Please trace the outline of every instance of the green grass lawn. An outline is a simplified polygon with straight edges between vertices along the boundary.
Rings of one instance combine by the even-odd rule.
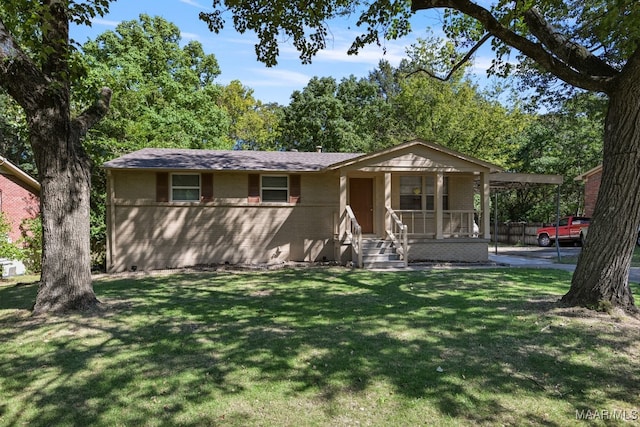
[[[631,267],[640,267],[640,246],[635,246],[634,252],[632,258]],[[559,263],[564,264],[577,264],[578,259],[578,255],[574,256],[563,256],[559,262]]]
[[[436,270],[420,272],[367,272],[337,268],[286,270],[266,272],[219,272],[96,279],[95,290],[104,307],[95,313],[32,318],[29,311],[37,285],[0,284],[0,425],[59,426],[197,426],[420,425],[435,426],[508,425],[586,425],[576,414],[592,418],[588,425],[617,425],[638,416],[640,405],[640,321],[620,313],[611,315],[558,307],[555,302],[569,288],[570,274],[562,271],[514,269]]]

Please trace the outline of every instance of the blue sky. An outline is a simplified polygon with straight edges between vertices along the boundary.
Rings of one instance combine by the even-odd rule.
[[[302,89],[312,77],[333,76],[337,81],[348,76],[365,77],[384,58],[396,66],[405,55],[405,51],[417,38],[429,36],[426,30],[430,26],[435,32],[439,31],[439,12],[419,12],[412,24],[413,32],[403,39],[385,42],[386,55],[382,47],[370,46],[356,56],[347,55],[347,50],[353,40],[359,33],[354,24],[341,20],[330,23],[330,37],[327,48],[315,57],[312,64],[305,65],[301,64],[297,53],[291,44],[285,42],[280,45],[280,54],[277,66],[269,68],[256,60],[254,45],[257,39],[253,33],[238,34],[233,28],[228,14],[226,28],[219,34],[212,33],[198,17],[199,12],[211,10],[211,0],[116,0],[111,5],[109,14],[101,18],[96,18],[91,27],[72,27],[70,36],[78,42],[83,43],[108,30],[114,30],[118,22],[138,19],[139,15],[161,16],[180,27],[183,41],[196,40],[203,45],[205,52],[216,56],[222,72],[216,82],[224,84],[236,79],[254,90],[254,97],[264,102],[276,102],[286,106],[293,91]],[[475,61],[479,77],[484,74],[484,65],[490,62],[490,58],[479,58]]]

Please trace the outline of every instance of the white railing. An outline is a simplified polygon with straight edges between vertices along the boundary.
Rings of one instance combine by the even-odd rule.
[[[352,254],[352,260],[357,262],[357,267],[362,268],[363,266],[362,234],[362,230],[350,206],[348,204],[345,209],[346,213],[346,233],[351,242]]]
[[[386,206],[387,214],[389,218],[385,222],[388,226],[386,231],[389,237],[397,248],[401,251],[404,262],[404,266],[408,267],[408,226],[404,224],[390,206]]]
[[[445,210],[443,214],[442,232],[444,237],[477,237],[477,233],[474,230],[474,210]],[[408,228],[408,234],[425,236],[430,237],[435,237],[437,233],[436,226],[436,216],[434,211],[398,210],[396,212],[400,219]]]

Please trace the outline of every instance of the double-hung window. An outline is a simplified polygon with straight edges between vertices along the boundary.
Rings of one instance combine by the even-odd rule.
[[[200,174],[171,174],[171,201],[199,201],[201,196],[200,179]]]
[[[285,203],[289,202],[289,187],[288,176],[274,175],[261,175],[261,198],[262,202],[266,202]]]
[[[419,176],[400,176],[400,210],[420,210],[433,211],[435,208],[435,175],[429,175]],[[447,211],[449,206],[448,193],[448,178],[444,176],[443,189],[443,209]]]

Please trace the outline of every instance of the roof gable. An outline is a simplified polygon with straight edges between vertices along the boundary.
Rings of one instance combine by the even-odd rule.
[[[430,143],[422,140],[415,140],[377,152],[360,156],[330,166],[329,169],[351,169],[367,171],[383,170],[388,171],[424,171],[425,169],[437,171],[462,172],[491,171],[502,171],[501,167],[463,154],[434,143]]]

